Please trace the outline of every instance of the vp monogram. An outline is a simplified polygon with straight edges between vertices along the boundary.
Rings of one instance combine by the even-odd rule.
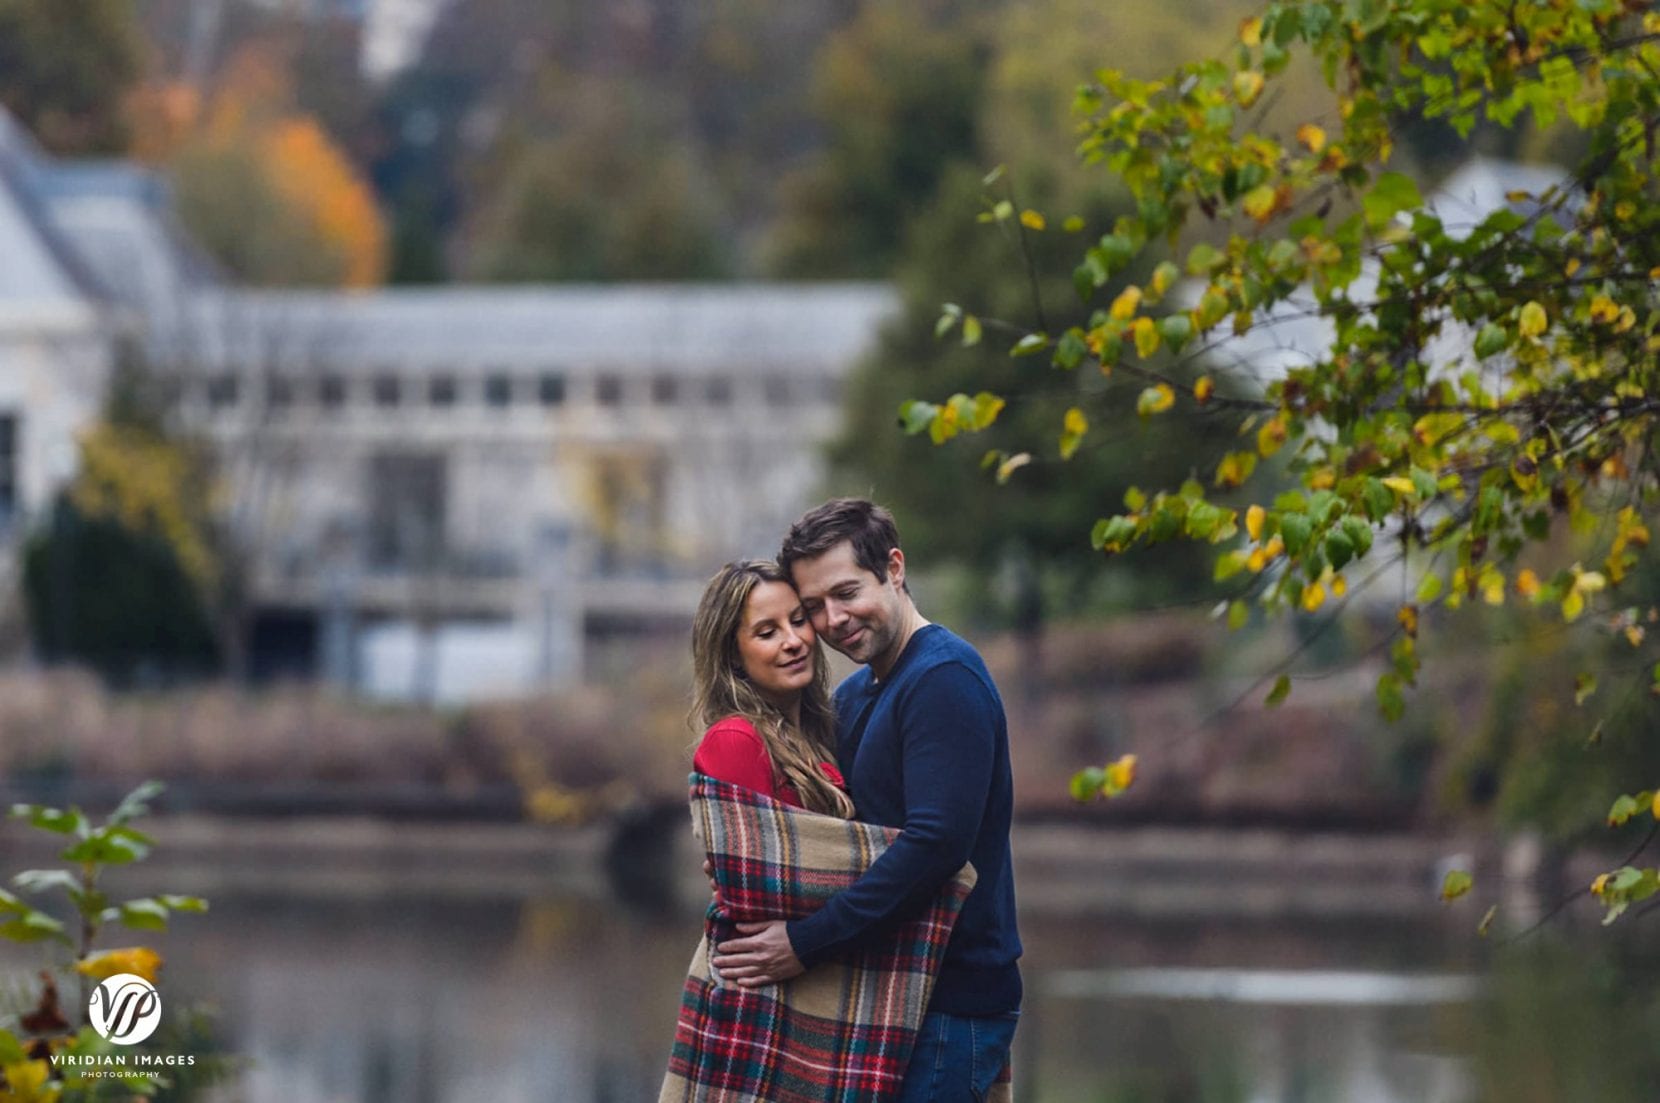
[[[89,1016],[92,1024],[101,1036],[114,1043],[128,1045],[142,1042],[154,1032],[161,1017],[161,1003],[159,994],[153,985],[142,977],[124,973],[110,976],[96,986],[89,1001]]]

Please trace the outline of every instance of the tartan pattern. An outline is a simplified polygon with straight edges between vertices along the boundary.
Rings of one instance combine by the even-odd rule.
[[[951,928],[976,878],[972,866],[964,866],[924,913],[870,947],[834,958],[781,985],[749,990],[720,980],[709,964],[714,945],[735,936],[734,922],[806,916],[859,877],[900,832],[793,808],[756,792],[693,773],[690,784],[693,826],[712,862],[722,905],[711,905],[683,990],[675,1038],[659,1103],[879,1103],[897,1096]],[[1009,1072],[1006,1067],[989,1100],[1009,1099]]]

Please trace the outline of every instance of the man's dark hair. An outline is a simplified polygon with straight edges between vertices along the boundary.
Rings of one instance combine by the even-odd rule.
[[[889,551],[900,546],[897,528],[892,515],[888,510],[866,499],[854,498],[835,498],[810,510],[792,525],[783,542],[777,560],[786,573],[790,573],[794,562],[823,555],[844,540],[850,542],[856,564],[882,579],[887,579]]]

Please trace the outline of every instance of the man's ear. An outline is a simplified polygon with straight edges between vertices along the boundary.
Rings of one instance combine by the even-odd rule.
[[[895,547],[889,551],[887,566],[887,581],[900,588],[904,588],[905,580],[905,560],[903,552],[900,548]]]

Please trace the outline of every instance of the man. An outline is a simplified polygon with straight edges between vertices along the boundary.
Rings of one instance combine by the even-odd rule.
[[[901,1095],[902,1103],[965,1103],[982,1098],[1007,1058],[1022,994],[1009,838],[1013,789],[1006,726],[1001,700],[980,656],[967,642],[921,616],[909,593],[896,527],[889,512],[863,499],[835,499],[809,512],[792,527],[779,554],[818,633],[829,645],[864,666],[836,689],[838,760],[861,819],[902,829],[897,840],[860,879],[804,920],[739,925],[740,937],[719,945],[713,964],[726,977],[748,988],[786,980],[829,955],[881,934],[922,907],[966,861],[979,873],[947,946]]]

